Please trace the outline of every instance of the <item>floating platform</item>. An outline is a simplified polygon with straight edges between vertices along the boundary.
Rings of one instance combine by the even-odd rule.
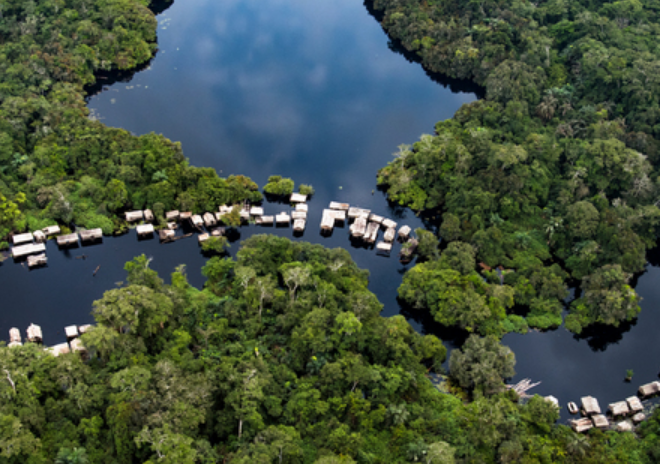
[[[42,232],[47,236],[56,235],[61,233],[61,228],[57,225],[52,225],[54,226],[49,226],[42,229]]]
[[[162,229],[158,231],[158,233],[160,241],[164,241],[169,240],[175,237],[175,232],[174,230],[166,229]]]
[[[608,405],[608,409],[612,416],[624,416],[630,413],[630,410],[626,401],[620,401],[618,402],[612,403]]]
[[[12,247],[12,258],[18,258],[26,256],[33,254],[42,253],[46,251],[46,245],[43,243],[38,243],[34,244],[30,244],[17,246]]]
[[[324,210],[323,213],[321,223],[321,229],[324,231],[330,231],[334,228],[335,222],[335,221],[334,217],[330,214],[329,210]]]
[[[262,207],[251,207],[249,212],[251,216],[263,216],[264,212],[264,208]]]
[[[166,212],[166,213],[165,217],[167,221],[176,221],[179,219],[180,213],[178,210],[171,210],[173,211]]]
[[[369,222],[367,226],[366,231],[364,235],[364,240],[369,243],[375,243],[377,238],[380,227],[378,223],[373,222]]]
[[[638,393],[642,398],[652,396],[660,392],[660,382],[655,381],[643,385],[638,388]]]
[[[358,217],[351,226],[350,229],[351,235],[354,237],[363,237],[365,234],[367,226],[367,222],[366,218],[362,217]]]
[[[387,228],[384,234],[384,240],[387,242],[393,242],[396,234],[396,232],[395,228]]]
[[[370,214],[369,219],[369,221],[376,223],[380,225],[384,219],[382,216],[374,214]]]
[[[403,240],[407,240],[411,232],[411,227],[404,225],[399,229],[398,234],[399,238]]]
[[[305,212],[293,211],[291,214],[292,219],[295,220],[300,220],[298,219],[306,220],[307,218],[307,212]]]
[[[210,213],[211,212],[207,212],[202,216],[205,226],[208,228],[215,226],[217,224],[217,220],[214,214]]]
[[[78,327],[75,325],[69,325],[71,326],[67,326],[64,328],[67,339],[71,339],[75,338],[79,336]]]
[[[275,216],[275,221],[277,225],[289,225],[291,221],[291,218],[289,214],[283,212]]]
[[[33,342],[42,342],[43,338],[42,331],[40,326],[34,324],[30,324],[26,331],[26,337],[28,341]]]
[[[273,226],[274,222],[274,216],[270,215],[265,215],[258,218],[257,217],[256,223],[263,226]]]
[[[371,211],[367,209],[363,209],[355,207],[350,207],[347,213],[347,216],[352,219],[363,218],[366,220],[369,216],[371,212]]]
[[[97,228],[93,229],[87,230],[82,230],[79,232],[80,236],[82,242],[92,242],[98,240],[102,240],[103,236],[103,232],[101,228]]]
[[[348,211],[350,207],[351,206],[347,203],[342,203],[334,201],[330,202],[329,208],[333,210]]]
[[[22,340],[19,329],[15,327],[9,329],[9,341],[12,342],[19,342],[19,344]]]
[[[136,227],[137,235],[140,237],[145,237],[152,236],[154,233],[154,226],[151,224],[142,224],[144,225],[139,225]]]
[[[295,205],[295,211],[298,212],[308,212],[308,205],[305,203],[299,203]]]
[[[594,426],[600,429],[605,429],[609,427],[609,422],[605,415],[601,414],[597,414],[591,417],[593,422]]]
[[[61,355],[70,353],[70,348],[68,344],[69,343],[61,343],[48,348],[47,347],[47,351],[51,352],[56,357]]]
[[[397,223],[394,221],[390,219],[383,219],[382,224],[383,227],[388,228],[395,228],[396,230]]]
[[[12,237],[12,242],[15,246],[16,245],[33,242],[34,238],[32,233],[28,232],[28,233],[17,234]]]
[[[33,268],[45,265],[47,264],[47,257],[45,253],[40,253],[42,254],[28,256],[27,259],[27,264],[29,268]]]
[[[387,254],[389,255],[392,249],[392,244],[387,242],[379,241],[376,246],[377,252],[381,254]]]
[[[290,202],[293,203],[305,203],[307,200],[307,195],[305,195],[298,193],[292,193],[290,197]]]
[[[306,224],[306,220],[304,219],[295,219],[293,223],[293,230],[296,232],[300,232],[304,231]]]
[[[643,410],[643,406],[639,398],[635,396],[634,396],[627,398],[626,401],[631,412],[635,413],[639,412]]]
[[[597,414],[601,414],[601,410],[596,398],[589,396],[581,398],[582,409],[587,416],[595,415]]]
[[[193,226],[199,229],[199,228],[203,227],[204,223],[204,221],[201,215],[193,215],[190,217],[190,221]]]
[[[144,220],[147,222],[153,222],[155,218],[153,213],[151,209],[145,209],[143,212]]]
[[[583,419],[572,420],[571,422],[571,426],[575,432],[580,433],[582,433],[587,431],[593,428],[593,424],[590,418],[581,418]]]
[[[133,211],[127,212],[125,213],[125,217],[127,222],[133,222],[140,221],[144,219],[144,215],[143,211],[139,210],[140,211]]]
[[[78,234],[76,233],[70,233],[72,234],[61,235],[56,238],[57,244],[60,247],[68,247],[76,245],[77,247],[78,243]]]

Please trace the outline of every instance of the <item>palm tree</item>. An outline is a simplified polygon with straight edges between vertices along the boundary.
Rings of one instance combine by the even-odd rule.
[[[72,448],[72,449],[64,447],[60,449],[55,460],[55,464],[88,464],[89,460],[85,448]]]

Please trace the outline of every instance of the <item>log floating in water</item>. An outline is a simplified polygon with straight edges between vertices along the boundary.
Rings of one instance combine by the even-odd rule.
[[[97,266],[93,273],[93,276],[95,276],[99,270],[100,269],[100,265],[98,266]]]

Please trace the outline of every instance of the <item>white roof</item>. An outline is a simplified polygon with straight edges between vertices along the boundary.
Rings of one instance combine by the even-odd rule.
[[[305,195],[298,193],[292,193],[290,198],[290,202],[295,203],[302,203],[306,202],[307,198],[307,195]]]
[[[14,258],[19,257],[26,256],[30,254],[41,253],[46,251],[46,245],[43,243],[37,243],[35,244],[31,244],[16,246],[12,248],[12,255]]]
[[[33,234],[29,232],[28,233],[18,234],[13,236],[13,244],[19,244],[33,241]]]

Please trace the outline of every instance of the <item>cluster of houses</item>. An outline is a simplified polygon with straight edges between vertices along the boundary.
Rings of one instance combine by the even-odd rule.
[[[86,354],[86,350],[78,337],[92,328],[92,326],[88,324],[79,326],[74,325],[68,326],[64,328],[67,340],[67,342],[58,344],[45,349],[55,356],[72,352],[78,352],[82,354]],[[41,327],[31,323],[26,330],[26,342],[39,343],[43,343],[43,336]],[[22,346],[23,342],[19,328],[14,327],[9,330],[9,340],[8,347]]]
[[[575,419],[570,421],[572,427],[575,432],[582,433],[587,431],[594,427],[601,429],[607,429],[613,426],[615,430],[624,432],[633,430],[634,426],[640,423],[646,419],[643,405],[640,399],[647,399],[660,393],[660,382],[656,381],[640,386],[638,390],[638,396],[631,396],[624,401],[620,401],[609,404],[606,414],[602,413],[597,399],[589,396],[581,398],[581,406],[579,409],[576,403],[572,402],[568,403],[568,409],[571,414],[581,413],[583,417],[579,419]],[[558,404],[555,399],[555,404]]]

